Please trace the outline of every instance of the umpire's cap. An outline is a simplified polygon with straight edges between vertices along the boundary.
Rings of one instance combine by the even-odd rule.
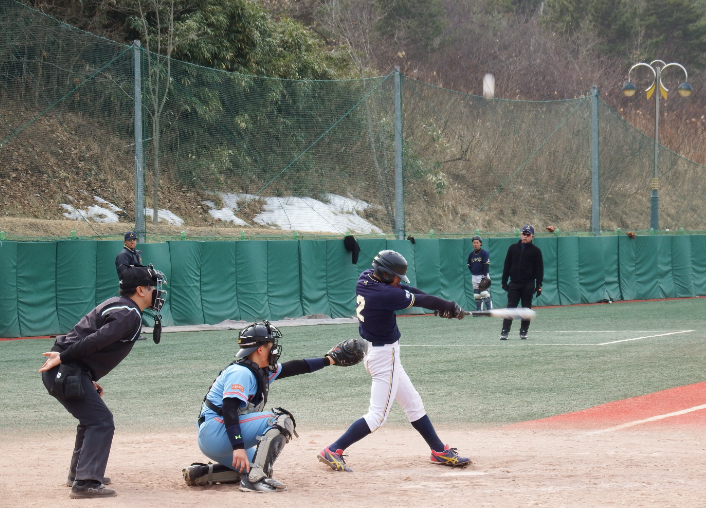
[[[131,289],[140,286],[157,286],[157,278],[153,277],[149,271],[149,268],[144,266],[136,266],[130,265],[121,273],[119,285],[121,289]]]

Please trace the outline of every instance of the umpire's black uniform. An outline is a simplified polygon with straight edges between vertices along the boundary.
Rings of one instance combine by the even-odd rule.
[[[70,464],[69,477],[78,480],[91,480],[102,482],[109,457],[114,431],[113,416],[91,381],[97,381],[111,371],[128,355],[140,333],[142,324],[140,307],[131,299],[122,296],[108,299],[86,315],[68,334],[57,337],[52,351],[59,352],[61,363],[81,368],[81,383],[84,393],[82,399],[67,399],[56,397],[69,413],[79,420],[73,454]],[[42,373],[43,383],[52,396],[53,383],[61,366],[56,366]]]
[[[507,308],[517,308],[519,302],[523,308],[531,308],[533,295],[537,289],[542,287],[543,273],[543,260],[541,250],[531,242],[524,245],[521,240],[509,247],[504,263],[502,278],[502,287],[508,291]],[[513,321],[507,318],[503,323],[502,336],[509,332]],[[530,320],[522,320],[520,329],[521,335],[527,332],[530,324]],[[510,277],[510,283],[507,282]]]

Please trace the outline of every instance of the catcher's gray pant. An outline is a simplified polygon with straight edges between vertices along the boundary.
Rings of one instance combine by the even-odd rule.
[[[74,449],[70,463],[69,476],[79,480],[94,480],[102,482],[110,453],[114,431],[113,415],[97,392],[89,374],[82,373],[81,381],[85,396],[81,399],[60,399],[55,397],[70,414],[79,420],[76,436]],[[43,383],[49,392],[60,367],[57,366],[42,373]]]
[[[402,407],[411,423],[420,419],[427,413],[420,396],[414,387],[400,362],[400,347],[399,342],[382,346],[374,346],[368,341],[368,349],[364,361],[365,368],[372,377],[370,404],[369,411],[363,416],[371,432],[384,425],[392,405],[395,399]]]

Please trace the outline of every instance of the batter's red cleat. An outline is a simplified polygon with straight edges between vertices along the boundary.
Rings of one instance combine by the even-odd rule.
[[[326,446],[318,455],[318,460],[330,466],[333,470],[338,471],[352,472],[352,469],[346,467],[341,448],[333,452]]]
[[[433,463],[455,467],[467,467],[471,462],[469,458],[460,456],[458,454],[456,448],[450,448],[447,444],[443,452],[437,452],[432,449],[430,458]]]

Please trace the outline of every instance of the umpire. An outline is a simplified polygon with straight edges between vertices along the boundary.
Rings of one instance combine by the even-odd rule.
[[[533,292],[538,298],[542,291],[543,269],[543,260],[541,250],[531,242],[534,237],[534,229],[532,225],[524,225],[521,230],[521,239],[509,247],[505,258],[502,276],[502,289],[508,292],[507,308],[517,308],[519,302],[523,308],[531,308]],[[500,339],[507,340],[512,323],[511,319],[504,319]],[[521,320],[520,339],[528,339],[529,320]]]
[[[124,247],[115,259],[115,263],[119,280],[122,272],[129,266],[142,266],[141,251],[135,249],[137,241],[135,233],[131,231],[124,234]]]
[[[150,308],[156,310],[156,321],[164,300],[161,287],[165,279],[162,273],[151,268],[130,266],[123,271],[119,285],[119,296],[106,300],[82,318],[68,334],[57,337],[51,351],[42,354],[47,358],[40,370],[44,386],[78,422],[75,444],[70,464],[67,486],[71,485],[70,498],[90,498],[116,496],[116,491],[105,486],[110,480],[104,477],[114,433],[113,415],[102,399],[104,389],[96,382],[114,369],[130,352],[141,330],[143,309]]]

